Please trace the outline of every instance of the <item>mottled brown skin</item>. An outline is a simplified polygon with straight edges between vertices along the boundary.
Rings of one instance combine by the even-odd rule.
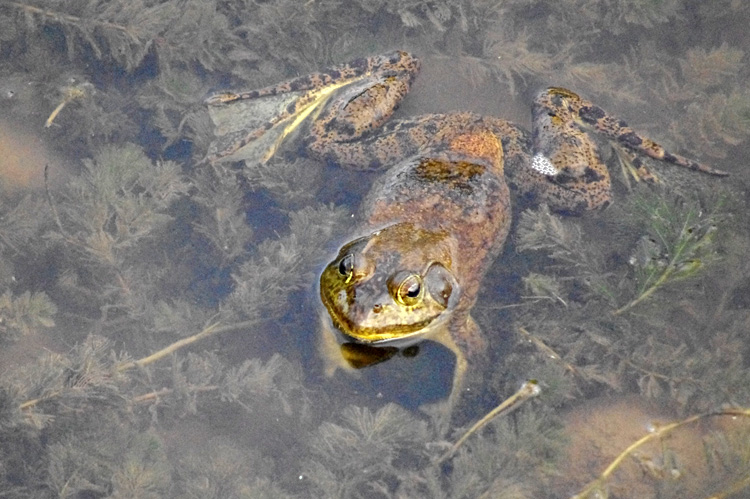
[[[577,213],[606,206],[611,202],[610,175],[589,132],[597,133],[628,153],[641,179],[656,180],[635,155],[639,153],[693,170],[716,175],[723,173],[669,152],[569,90],[552,87],[541,93],[533,104],[533,133],[503,120],[469,113],[432,114],[386,123],[396,105],[408,91],[420,64],[408,53],[398,51],[349,64],[247,94],[223,94],[209,100],[213,106],[236,99],[252,99],[275,93],[351,81],[313,123],[304,144],[312,157],[356,169],[386,169],[361,204],[357,226],[349,241],[322,272],[320,283],[321,299],[325,307],[322,323],[324,330],[337,329],[345,341],[378,346],[405,346],[428,337],[441,342],[456,352],[457,361],[451,402],[455,402],[467,364],[466,357],[484,351],[485,343],[470,314],[486,271],[503,246],[512,219],[508,183],[527,197],[546,202],[557,211]],[[324,352],[337,360],[328,366],[331,371],[345,362],[332,330],[323,335]],[[293,105],[280,112],[263,130],[252,130],[235,144],[239,147],[253,140],[296,111]],[[230,155],[233,151],[216,151],[214,161]],[[308,104],[313,97],[303,94],[298,107]],[[350,365],[360,365],[360,361],[349,358]]]
[[[336,328],[349,338],[365,344],[406,346],[426,338],[439,341],[455,352],[457,361],[454,377],[454,397],[468,365],[465,356],[484,352],[485,342],[470,315],[484,274],[501,249],[509,230],[511,218],[510,195],[503,174],[502,149],[497,137],[480,123],[460,129],[450,129],[443,133],[441,147],[424,156],[416,156],[391,167],[377,181],[361,205],[355,242],[344,246],[337,257],[324,269],[321,278],[321,299]],[[411,302],[400,298],[401,283],[417,285],[418,292]],[[332,337],[331,332],[325,332],[325,341]],[[332,370],[341,363],[332,362]]]
[[[372,239],[372,243],[357,254],[366,253],[368,264],[362,263],[363,272],[344,285],[348,288],[369,286],[369,280],[388,277],[403,269],[418,274],[436,261],[452,274],[457,284],[453,292],[461,296],[452,312],[449,328],[458,332],[466,323],[483,275],[504,242],[510,223],[509,192],[503,176],[502,150],[496,137],[488,131],[468,127],[448,139],[448,147],[427,157],[418,156],[399,163],[385,172],[375,184],[361,205],[357,233]],[[354,310],[354,303],[342,304],[336,302],[337,288],[331,289],[329,280],[322,287],[323,300],[333,315],[340,315],[341,309]],[[384,304],[374,302],[388,300],[389,295],[371,293],[378,298],[365,305],[367,309]],[[481,338],[466,337],[459,340],[474,346],[481,344]],[[361,306],[363,298],[358,295],[346,297]],[[368,338],[354,330],[348,332],[364,342]],[[408,226],[407,238],[394,228]],[[330,264],[339,275],[338,258]]]

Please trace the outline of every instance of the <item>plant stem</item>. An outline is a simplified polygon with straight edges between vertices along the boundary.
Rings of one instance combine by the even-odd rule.
[[[258,318],[223,326],[220,326],[216,323],[209,325],[200,332],[194,335],[175,342],[164,348],[148,356],[141,359],[124,363],[117,366],[117,372],[122,372],[137,367],[142,367],[155,362],[173,353],[182,348],[214,335],[248,327],[256,324],[262,320]],[[45,396],[23,402],[18,408],[22,410],[30,408],[44,401],[55,397],[61,394],[61,391],[57,391]]]
[[[512,412],[519,407],[525,401],[538,395],[541,391],[535,379],[524,383],[520,389],[477,422],[447,451],[437,459],[437,465],[451,457],[466,440],[473,434],[500,414]]]
[[[243,322],[222,326],[217,323],[212,324],[208,326],[200,332],[192,336],[179,340],[160,350],[148,356],[138,360],[121,364],[117,368],[118,373],[124,371],[137,367],[142,367],[157,361],[171,354],[184,347],[214,335],[255,325],[261,319],[252,319]]]
[[[667,281],[674,271],[674,267],[671,261],[670,264],[662,275],[648,288],[636,298],[622,307],[611,313],[616,316],[627,311],[646,299],[658,289],[663,283]]]

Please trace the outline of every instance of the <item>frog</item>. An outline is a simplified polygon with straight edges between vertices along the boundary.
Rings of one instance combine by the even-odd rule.
[[[208,107],[221,108],[294,93],[294,98],[284,100],[271,119],[246,129],[241,126],[217,139],[206,157],[211,164],[236,160],[246,147],[261,161],[270,160],[280,145],[304,121],[310,121],[300,151],[311,158],[350,169],[382,172],[360,203],[354,228],[321,273],[318,283],[320,302],[320,350],[326,361],[326,372],[331,375],[339,368],[360,368],[385,359],[430,338],[451,350],[456,358],[448,406],[456,405],[469,365],[486,354],[489,343],[470,313],[481,291],[482,280],[504,246],[512,221],[511,190],[527,202],[545,203],[556,212],[574,214],[603,209],[612,202],[611,176],[599,150],[598,136],[623,154],[635,179],[653,183],[661,181],[641,158],[645,157],[719,178],[728,174],[670,151],[631,128],[628,124],[570,90],[551,86],[538,94],[532,104],[532,131],[497,117],[467,112],[434,113],[390,121],[391,115],[409,91],[420,69],[420,60],[409,52],[399,50],[364,58],[264,88],[240,93],[226,92],[209,97]],[[254,146],[260,143],[267,150],[262,155]],[[275,132],[275,140],[263,140]]]

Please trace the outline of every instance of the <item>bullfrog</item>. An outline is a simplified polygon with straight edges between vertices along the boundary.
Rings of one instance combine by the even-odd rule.
[[[605,208],[612,200],[610,174],[599,153],[595,136],[603,137],[626,155],[636,178],[652,182],[659,181],[640,158],[645,156],[717,177],[726,173],[670,152],[594,104],[565,88],[551,87],[541,92],[532,103],[532,133],[500,118],[465,112],[425,115],[399,120],[387,121],[413,83],[421,62],[408,52],[396,51],[351,62],[258,90],[239,93],[226,92],[208,98],[210,108],[227,109],[239,102],[252,104],[263,99],[280,99],[271,119],[249,128],[241,125],[218,133],[207,158],[213,163],[241,158],[270,159],[282,141],[304,120],[312,118],[301,150],[311,157],[352,169],[384,171],[360,204],[356,227],[320,274],[321,344],[331,373],[339,366],[361,367],[370,363],[359,355],[358,345],[369,351],[383,352],[382,358],[425,339],[438,341],[454,352],[456,359],[450,403],[455,403],[471,358],[478,358],[487,348],[486,340],[471,315],[484,275],[504,245],[511,223],[511,188],[529,200],[546,203],[557,212],[574,213]]]

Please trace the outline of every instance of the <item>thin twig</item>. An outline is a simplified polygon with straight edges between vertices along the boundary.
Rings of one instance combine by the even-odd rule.
[[[518,391],[491,411],[471,427],[451,448],[438,458],[437,463],[438,465],[452,456],[468,438],[496,417],[502,414],[508,414],[516,409],[527,400],[536,396],[541,392],[536,380],[531,380],[524,383]]]

